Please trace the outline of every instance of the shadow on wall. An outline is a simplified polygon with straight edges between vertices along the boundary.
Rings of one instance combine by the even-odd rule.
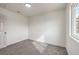
[[[44,43],[45,41],[45,35],[41,35],[38,39],[37,37],[37,40],[32,42],[32,43],[35,47],[40,53],[43,53],[46,48],[48,45],[49,44]],[[40,43],[41,42],[43,43]]]

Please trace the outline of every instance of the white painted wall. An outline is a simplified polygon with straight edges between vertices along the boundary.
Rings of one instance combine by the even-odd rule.
[[[27,18],[17,13],[13,12],[12,11],[1,8],[0,9],[0,13],[5,15],[7,18],[7,22],[5,23],[7,23],[6,27],[8,28],[6,29],[7,35],[7,43],[6,41],[7,45],[9,45],[23,40],[28,39],[28,29]]]
[[[66,39],[65,34],[66,34],[65,29],[65,19],[66,21],[65,16],[65,9],[60,9],[62,10],[55,10],[51,12],[48,13],[35,16],[29,18],[29,38],[35,40],[48,43],[51,44],[53,44],[59,46],[65,47],[65,37]]]
[[[66,14],[67,12],[66,17],[67,15],[66,26],[66,48],[68,52],[68,54],[73,55],[77,55],[78,54],[79,56],[79,40],[71,37],[69,34],[70,33],[69,30],[70,23],[71,15],[71,11],[70,4],[68,4],[66,10]]]

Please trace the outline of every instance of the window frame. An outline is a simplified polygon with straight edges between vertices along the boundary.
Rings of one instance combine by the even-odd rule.
[[[70,26],[69,26],[71,38],[72,37],[76,39],[79,39],[79,34],[78,34],[74,31],[77,31],[75,29],[77,28],[73,28],[76,26],[73,24],[76,24],[74,20],[76,19],[72,16],[74,16],[73,10],[72,7],[73,9],[73,4],[74,4],[76,3],[72,3],[70,6],[70,12],[71,10],[70,15],[70,23],[69,21]]]

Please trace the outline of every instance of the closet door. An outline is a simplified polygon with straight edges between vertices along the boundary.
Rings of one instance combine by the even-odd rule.
[[[6,28],[6,17],[2,14],[0,14],[0,48],[6,47],[6,39],[7,41],[6,33],[7,35]]]

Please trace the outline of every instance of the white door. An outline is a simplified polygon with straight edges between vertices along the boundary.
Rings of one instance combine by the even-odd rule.
[[[6,17],[4,15],[0,14],[0,48],[6,47],[6,38],[7,40],[6,33],[7,35],[6,30]]]

